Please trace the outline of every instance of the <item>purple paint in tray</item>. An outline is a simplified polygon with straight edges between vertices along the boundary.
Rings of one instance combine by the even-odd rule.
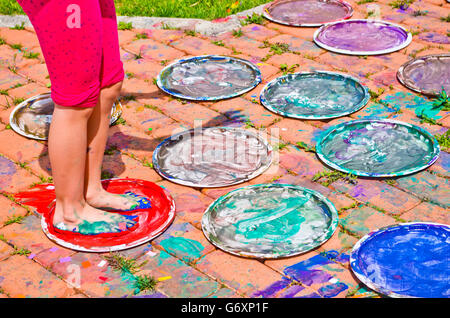
[[[401,27],[384,21],[368,20],[348,20],[326,25],[321,28],[315,33],[314,38],[316,44],[328,50],[339,53],[358,55],[365,55],[386,54],[406,47],[411,41],[412,35]]]

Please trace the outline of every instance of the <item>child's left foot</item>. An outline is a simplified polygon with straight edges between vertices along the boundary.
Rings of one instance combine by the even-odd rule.
[[[150,202],[144,198],[136,195],[128,191],[126,194],[115,194],[102,190],[95,194],[87,194],[86,199],[87,203],[92,206],[101,209],[108,209],[122,211],[131,211],[137,209],[150,207]]]

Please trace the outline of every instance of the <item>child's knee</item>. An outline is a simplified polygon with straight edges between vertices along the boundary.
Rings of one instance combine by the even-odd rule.
[[[124,81],[120,81],[120,82],[114,84],[110,86],[103,88],[101,92],[101,97],[105,99],[109,102],[115,102],[118,98],[120,95],[121,90],[123,82]]]

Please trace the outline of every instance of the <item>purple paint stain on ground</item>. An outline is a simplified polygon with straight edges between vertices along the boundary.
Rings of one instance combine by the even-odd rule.
[[[297,294],[303,290],[306,289],[302,286],[298,285],[294,285],[290,287],[281,295],[284,298],[292,298]]]
[[[258,291],[252,294],[252,297],[261,297],[265,298],[270,297],[274,295],[278,292],[289,286],[291,283],[291,281],[285,278],[283,278],[283,279],[272,284],[265,289],[260,291]]]
[[[59,259],[59,263],[63,263],[71,261],[71,257],[67,257]]]
[[[308,286],[318,283],[324,283],[328,281],[333,278],[330,274],[321,270],[316,270],[314,268],[333,263],[329,259],[322,255],[316,255],[316,256],[288,267],[284,270],[284,274]]]
[[[323,297],[329,298],[337,296],[338,294],[347,289],[348,289],[348,286],[346,284],[339,282],[338,283],[331,285],[324,286],[322,287],[318,290],[319,294]]]
[[[440,163],[441,165],[445,170],[450,171],[450,154],[444,151],[440,153]]]
[[[168,297],[163,294],[158,292],[154,292],[156,293],[149,295],[133,296],[133,298],[166,298]],[[129,296],[127,295],[122,298],[126,298]]]
[[[363,196],[367,196],[364,193],[364,187],[361,185],[357,185],[353,190],[351,196],[357,198],[355,197]]]
[[[419,35],[419,37],[420,39],[428,42],[444,44],[450,44],[450,39],[449,37],[438,33],[429,32],[427,33],[423,33]]]
[[[5,175],[11,175],[15,173],[16,172],[16,168],[15,164],[11,161],[1,156],[0,157],[0,176]]]

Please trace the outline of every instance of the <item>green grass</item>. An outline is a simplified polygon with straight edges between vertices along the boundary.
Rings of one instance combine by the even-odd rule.
[[[441,135],[437,134],[435,137],[441,147],[441,149],[447,152],[449,152],[450,148],[450,130],[447,131],[447,132]]]
[[[136,279],[135,283],[135,287],[137,290],[138,291],[134,293],[136,294],[143,291],[150,290],[148,291],[152,291],[154,290],[157,283],[157,280],[153,277],[149,275],[143,275],[141,276],[137,276]]]
[[[117,253],[109,253],[111,254],[105,256],[105,258],[108,262],[110,266],[112,266],[115,270],[125,272],[129,272],[127,273],[133,274],[137,273],[137,272],[141,270],[139,269],[147,263],[147,261],[141,262],[143,263],[139,263],[134,259],[128,259],[124,257]]]
[[[24,216],[18,216],[12,215],[14,216],[8,217],[7,221],[5,221],[3,225],[5,226],[8,225],[15,223],[19,223],[20,224],[24,218]]]
[[[116,8],[118,15],[127,16],[144,16],[167,17],[190,18],[197,18],[211,20],[224,17],[270,2],[269,0],[223,0],[219,1],[215,0],[142,0],[138,1],[134,0],[115,0]],[[0,0],[0,14],[12,15],[15,14],[24,14],[16,0]]]

